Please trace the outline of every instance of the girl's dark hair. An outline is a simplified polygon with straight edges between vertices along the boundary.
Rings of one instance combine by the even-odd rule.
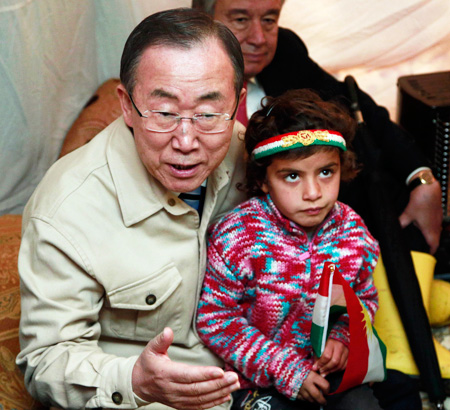
[[[245,145],[248,156],[246,175],[246,183],[244,187],[249,196],[263,195],[261,187],[265,180],[267,168],[274,158],[284,158],[295,159],[308,157],[320,151],[339,150],[341,161],[341,181],[348,181],[355,177],[359,170],[354,152],[351,151],[351,144],[356,131],[356,122],[349,114],[346,108],[337,102],[323,100],[315,92],[308,90],[291,90],[278,97],[265,97],[262,104],[262,108],[253,114],[249,122],[245,135]],[[312,146],[293,149],[256,160],[252,158],[252,152],[258,143],[272,137],[290,132],[308,129],[325,129],[337,131],[346,139],[347,151],[343,151],[336,147],[328,146]]]

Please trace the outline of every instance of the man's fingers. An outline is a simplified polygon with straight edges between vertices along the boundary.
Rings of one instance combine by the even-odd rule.
[[[436,252],[439,246],[440,238],[440,231],[438,235],[436,232],[430,232],[426,231],[424,234],[425,239],[430,248],[430,253],[433,254]]]
[[[143,399],[149,401],[153,402],[157,401],[178,409],[205,409],[224,402],[230,399],[230,393],[240,388],[238,377],[235,373],[231,372],[224,373],[222,369],[211,366],[190,366],[185,364],[172,362],[168,359],[165,359],[162,367],[153,371],[153,376],[141,382],[139,386],[133,387],[136,394]]]
[[[197,394],[207,394],[214,391],[219,391],[227,388],[232,385],[238,384],[238,377],[236,373],[232,372],[228,372],[224,373],[222,369],[214,367],[189,366],[182,364],[178,364],[182,367],[186,366],[190,373],[184,372],[177,375],[175,373],[172,378],[172,383],[180,385],[179,386],[180,391],[187,395],[195,396]]]
[[[185,364],[177,363],[176,365],[177,369],[172,372],[169,380],[164,380],[164,385],[159,387],[174,392],[181,397],[205,397],[209,401],[216,399],[221,396],[226,395],[240,388],[237,374],[233,372],[224,373],[222,369],[215,367],[190,366]]]
[[[240,385],[236,374],[232,375],[226,375],[221,379],[219,380],[200,382],[192,384],[188,384],[177,386],[179,393],[179,401],[186,403],[195,403],[198,409],[204,409],[216,406],[231,399],[231,393],[239,389]]]
[[[146,347],[149,353],[162,354],[166,354],[169,348],[173,341],[174,336],[172,329],[166,327],[163,331],[149,342]]]
[[[409,215],[405,212],[404,212],[400,215],[399,220],[399,221],[401,228],[405,228],[413,221]]]
[[[172,397],[171,406],[180,409],[184,409],[188,410],[192,408],[193,410],[205,409],[213,407],[223,403],[231,399],[231,393],[239,389],[240,385],[236,374],[229,372],[218,379],[188,383],[176,383],[172,382],[166,385],[165,393],[166,397]]]
[[[221,368],[213,366],[201,366],[189,365],[181,363],[172,363],[175,365],[170,368],[170,381],[173,383],[188,386],[193,383],[210,382],[215,385],[221,387],[220,384],[229,384],[236,382],[238,378],[236,374],[232,372],[225,373]],[[229,383],[225,381],[229,379]]]

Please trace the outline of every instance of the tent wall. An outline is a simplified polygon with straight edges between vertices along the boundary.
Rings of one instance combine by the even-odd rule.
[[[118,77],[120,57],[124,42],[132,28],[147,15],[159,10],[190,5],[189,0],[0,0],[0,213],[21,213],[27,200],[47,169],[57,157],[67,130],[99,85],[111,77]],[[387,107],[395,119],[396,84],[397,76],[450,70],[450,8],[447,0],[338,0],[286,0],[280,24],[293,29],[304,39],[313,58],[340,79],[349,74],[354,75],[360,86],[371,94],[377,102]]]

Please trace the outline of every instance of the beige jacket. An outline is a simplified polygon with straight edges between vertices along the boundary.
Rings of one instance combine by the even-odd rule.
[[[187,205],[172,192],[166,190],[148,174],[137,154],[133,136],[120,117],[87,145],[62,158],[48,172],[27,205],[23,220],[23,236],[19,259],[21,282],[22,312],[20,334],[22,350],[16,360],[23,372],[28,389],[40,401],[64,408],[137,408],[131,386],[131,372],[136,359],[148,341],[168,326],[174,330],[175,338],[169,353],[173,360],[186,363],[220,365],[217,359],[200,342],[192,326],[205,264],[205,232],[210,221],[232,208],[244,198],[234,186],[243,179],[243,145],[234,129],[232,144],[226,158],[208,179],[207,192],[200,226],[198,213]],[[123,403],[115,404],[111,398],[115,392],[119,393]],[[168,409],[155,403],[146,409]]]

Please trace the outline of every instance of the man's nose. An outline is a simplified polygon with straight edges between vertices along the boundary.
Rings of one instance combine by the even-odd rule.
[[[181,118],[176,129],[173,132],[172,144],[173,148],[183,152],[189,152],[197,148],[198,148],[198,140],[197,133],[194,126],[192,118]]]
[[[261,45],[265,43],[266,41],[265,33],[262,25],[260,20],[253,20],[250,25],[249,30],[248,28],[247,42],[256,45]]]

